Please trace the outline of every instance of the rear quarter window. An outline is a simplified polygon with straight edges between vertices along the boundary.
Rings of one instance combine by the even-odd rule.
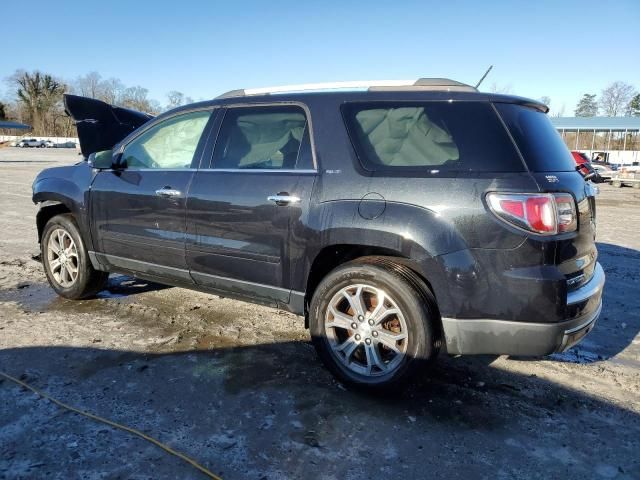
[[[525,168],[513,144],[491,104],[487,102],[370,102],[366,103],[348,103],[343,106],[343,113],[352,143],[364,168],[370,171],[406,171],[427,172],[433,174],[451,172],[523,172]]]
[[[515,141],[529,169],[534,172],[575,171],[576,165],[569,150],[545,113],[532,108],[516,104],[496,103],[496,107],[503,119]]]

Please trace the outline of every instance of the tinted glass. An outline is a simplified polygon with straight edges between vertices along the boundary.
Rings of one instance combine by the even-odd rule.
[[[365,168],[372,171],[397,170],[417,170],[435,173],[444,171],[522,172],[524,167],[508,135],[491,105],[485,102],[457,102],[381,103],[347,104],[344,108],[345,117],[357,154]]]
[[[213,168],[220,169],[295,169],[301,145],[306,126],[306,118],[304,112],[301,108],[293,106],[276,107],[232,108],[226,112],[216,144],[213,161]]]
[[[191,167],[193,157],[207,122],[211,114],[211,111],[200,111],[185,114],[170,118],[154,126],[127,145],[123,152],[122,158],[128,168],[179,169]]]
[[[555,128],[554,128],[546,114],[531,108],[514,104],[503,104],[497,103],[496,107],[500,113],[523,156],[530,170],[535,172],[574,171],[576,167],[570,152]]]

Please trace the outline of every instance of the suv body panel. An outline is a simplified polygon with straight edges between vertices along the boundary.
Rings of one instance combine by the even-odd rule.
[[[539,103],[516,97],[468,92],[363,92],[266,95],[216,100],[179,108],[149,121],[142,130],[190,109],[266,105],[301,105],[305,109],[311,129],[310,147],[316,169],[309,171],[225,171],[208,169],[222,115],[212,116],[201,138],[190,172],[181,172],[186,200],[173,211],[157,205],[153,217],[184,221],[184,235],[169,246],[161,236],[151,240],[151,248],[139,258],[111,259],[105,251],[104,219],[113,218],[108,200],[99,196],[115,185],[95,182],[96,175],[135,186],[135,180],[122,179],[126,171],[107,170],[97,173],[85,164],[43,171],[34,184],[34,202],[54,199],[68,205],[79,217],[82,232],[101,269],[131,273],[149,279],[282,307],[302,315],[309,300],[307,286],[315,258],[331,246],[363,246],[375,249],[412,268],[428,282],[437,301],[450,353],[478,353],[545,354],[570,344],[564,334],[580,327],[582,332],[591,329],[601,307],[603,275],[597,264],[594,237],[595,206],[578,172],[540,172],[484,173],[480,172],[406,176],[366,171],[358,159],[340,111],[345,102],[373,101],[378,102],[471,101],[511,103],[545,111]],[[514,192],[570,192],[576,200],[579,212],[578,231],[547,238],[509,227],[488,212],[483,199],[489,191]],[[295,206],[277,207],[266,197],[281,192],[295,193],[302,200]],[[138,128],[112,148],[117,152],[140,132]],[[130,202],[114,203],[127,223]],[[583,291],[593,293],[570,305],[569,297],[580,298]],[[87,210],[90,194],[97,203]],[[527,335],[537,338],[525,347]],[[567,279],[579,278],[569,286]]]

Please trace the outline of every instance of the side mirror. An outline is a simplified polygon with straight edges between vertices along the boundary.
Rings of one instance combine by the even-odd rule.
[[[112,169],[114,164],[113,159],[113,154],[112,150],[102,151],[93,153],[89,155],[88,159],[88,163],[92,168],[101,169]]]

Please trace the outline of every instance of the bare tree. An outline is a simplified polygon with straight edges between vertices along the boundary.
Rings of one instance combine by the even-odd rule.
[[[93,71],[83,76],[77,78],[74,83],[75,90],[82,96],[93,98],[100,98],[102,91],[102,76],[97,72]]]
[[[0,120],[2,120],[6,118],[6,107],[4,103],[0,102]]]
[[[551,107],[551,103],[552,101],[550,97],[548,96],[543,96],[539,98],[539,101],[544,104],[548,107]]]
[[[185,97],[183,93],[178,91],[170,91],[167,95],[168,102],[167,106],[167,110],[183,105],[185,102]]]
[[[121,105],[127,108],[153,114],[158,113],[161,109],[157,101],[148,98],[148,90],[140,86],[136,86],[132,87],[129,87],[124,90]]]
[[[553,116],[556,117],[564,117],[565,115],[566,108],[566,104],[563,103],[560,108],[556,111],[554,111]]]
[[[53,107],[61,101],[62,95],[65,91],[66,87],[63,83],[55,79],[50,75],[36,71],[32,73],[24,72],[17,72],[14,76],[14,81],[17,88],[17,95],[19,102],[21,102],[27,111],[31,119],[33,130],[35,134],[44,134],[46,121],[45,117],[50,114]]]
[[[112,77],[108,79],[101,82],[101,95],[100,99],[110,104],[120,104],[123,98],[123,94],[125,87],[119,79]]]
[[[497,82],[493,82],[489,88],[489,91],[492,93],[505,94],[509,94],[513,93],[513,89],[511,84],[501,85],[500,86]]]
[[[600,111],[606,116],[612,117],[627,114],[630,102],[636,92],[633,86],[621,81],[615,81],[602,91],[599,103]]]

